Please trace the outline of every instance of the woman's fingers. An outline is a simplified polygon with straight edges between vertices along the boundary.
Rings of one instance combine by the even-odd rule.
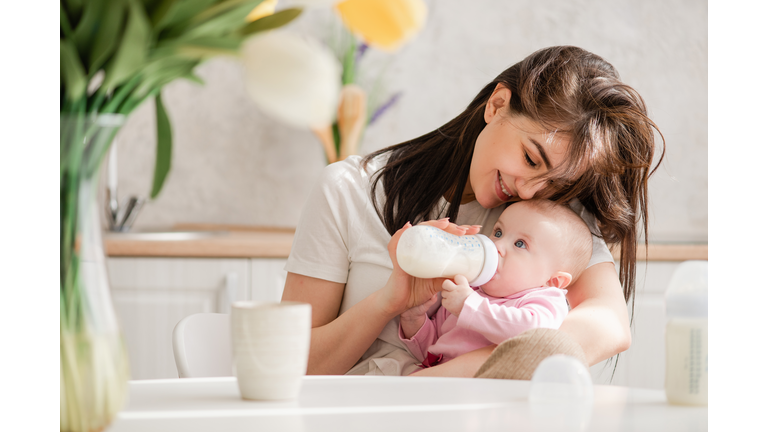
[[[480,225],[457,225],[449,221],[449,218],[442,218],[444,219],[425,221],[420,223],[419,225],[429,225],[443,230],[454,235],[473,235],[478,233],[482,226]]]
[[[482,225],[463,225],[461,226],[466,228],[465,235],[473,235],[479,233],[482,227]]]
[[[442,229],[446,229],[445,228],[456,224],[452,224],[449,220],[449,218],[443,218],[441,219],[435,220],[431,220],[420,222],[419,225],[427,225]]]

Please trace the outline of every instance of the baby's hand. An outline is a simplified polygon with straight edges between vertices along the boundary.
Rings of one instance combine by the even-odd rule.
[[[443,283],[442,300],[442,306],[452,314],[458,317],[463,307],[465,301],[473,292],[472,288],[469,286],[468,281],[463,275],[458,275],[454,278],[454,282],[447,278]]]

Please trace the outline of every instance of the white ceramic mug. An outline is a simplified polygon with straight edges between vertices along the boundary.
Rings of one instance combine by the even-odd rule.
[[[244,399],[255,400],[288,400],[297,398],[301,387],[302,377],[306,374],[311,332],[311,307],[308,303],[290,302],[275,303],[263,302],[240,301],[232,304],[231,315],[231,332],[233,355],[233,367],[241,395]]]

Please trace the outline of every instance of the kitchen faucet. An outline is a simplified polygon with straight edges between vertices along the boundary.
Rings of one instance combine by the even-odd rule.
[[[110,231],[124,232],[129,231],[146,199],[141,197],[131,196],[125,199],[121,206],[119,203],[117,189],[118,180],[117,171],[117,140],[114,140],[110,148],[108,156],[107,173],[106,210],[108,223]]]

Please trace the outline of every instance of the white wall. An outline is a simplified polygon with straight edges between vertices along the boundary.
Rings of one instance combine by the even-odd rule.
[[[428,0],[429,14],[425,30],[394,56],[369,50],[366,66],[369,74],[383,69],[388,90],[404,92],[400,102],[365,133],[361,152],[369,152],[433,130],[460,112],[481,87],[506,68],[540,47],[563,44],[580,46],[601,55],[618,68],[623,79],[642,94],[667,141],[667,158],[651,182],[651,241],[707,241],[707,2],[698,0],[488,0],[482,1]],[[161,227],[180,222],[195,222],[295,226],[310,188],[326,162],[320,144],[310,132],[281,125],[264,116],[245,95],[239,63],[229,59],[215,59],[200,67],[198,73],[208,84],[201,87],[181,80],[168,86],[163,93],[174,131],[173,167],[161,196],[144,206],[135,227]],[[122,196],[149,193],[154,159],[154,108],[151,103],[137,109],[119,135],[119,188]],[[323,38],[333,17],[329,11],[309,10],[288,28]]]

